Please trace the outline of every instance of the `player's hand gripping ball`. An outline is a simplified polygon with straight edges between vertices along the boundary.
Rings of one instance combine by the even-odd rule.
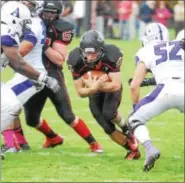
[[[110,82],[111,80],[108,75],[104,72],[96,70],[91,70],[93,71],[90,71],[86,73],[82,76],[84,80],[89,80],[90,77],[92,80],[96,79],[97,80],[102,76],[104,76],[104,81],[106,82]]]

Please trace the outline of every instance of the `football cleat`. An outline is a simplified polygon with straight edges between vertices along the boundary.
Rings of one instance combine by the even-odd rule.
[[[102,148],[97,142],[94,142],[90,144],[90,147],[89,147],[92,152],[99,153],[103,153],[103,149]]]
[[[30,150],[31,149],[29,145],[27,144],[20,144],[21,149],[24,150]]]
[[[128,151],[125,157],[124,158],[124,159],[131,160],[135,159],[139,159],[141,155],[139,151],[138,150],[136,151]]]
[[[127,141],[129,146],[132,151],[137,151],[138,149],[139,144],[137,140],[133,134],[129,131],[127,131],[124,133],[127,138]]]
[[[64,138],[59,135],[55,136],[57,137],[51,138],[46,137],[45,143],[43,144],[42,148],[51,148],[49,147],[53,148],[59,145],[63,144],[64,139],[62,139]]]
[[[20,152],[23,151],[19,148],[18,150],[16,147],[9,147],[6,145],[2,145],[1,148],[2,153],[13,153]]]
[[[5,158],[4,154],[1,152],[0,151],[1,160],[4,160]]]
[[[147,158],[145,161],[143,169],[143,171],[147,172],[151,170],[154,166],[155,163],[158,158],[159,160],[160,154],[159,150],[158,152],[157,152],[154,154],[148,157]]]

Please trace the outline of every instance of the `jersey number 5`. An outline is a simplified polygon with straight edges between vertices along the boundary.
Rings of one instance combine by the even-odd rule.
[[[154,51],[155,55],[160,56],[160,58],[156,60],[156,65],[161,64],[159,63],[166,62],[168,60],[175,60],[173,61],[178,60],[182,60],[182,56],[180,55],[178,55],[179,50],[183,47],[181,46],[179,41],[174,41],[172,42],[159,44],[159,45],[154,46]],[[172,46],[170,50],[167,50],[167,46]]]

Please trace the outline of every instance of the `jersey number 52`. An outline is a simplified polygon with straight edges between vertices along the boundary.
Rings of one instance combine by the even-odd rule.
[[[172,61],[182,60],[182,56],[178,54],[179,50],[183,47],[182,46],[179,41],[171,41],[173,42],[164,43],[154,46],[154,51],[155,55],[160,56],[160,58],[156,60],[156,65],[157,65],[163,62],[166,62],[167,60]],[[169,49],[166,48],[168,47]]]

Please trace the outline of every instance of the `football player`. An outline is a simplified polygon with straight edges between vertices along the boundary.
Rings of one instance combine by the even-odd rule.
[[[23,59],[19,53],[18,48],[22,34],[25,30],[29,31],[29,24],[31,24],[30,16],[30,12],[28,8],[24,5],[22,3],[13,1],[9,1],[2,6],[1,11],[1,52],[3,52],[1,55],[1,67],[2,69],[9,65],[17,72],[27,76],[27,77],[46,84],[46,86],[50,88],[54,91],[57,91],[59,88],[58,82],[54,79],[50,77],[48,77],[45,73],[41,73],[37,71],[32,67]],[[5,84],[1,83],[1,131],[4,131],[8,126],[20,113],[22,106],[15,93]],[[28,89],[33,86],[33,82],[28,79],[24,82],[28,84],[24,87],[17,86],[17,89],[19,92]]]
[[[122,93],[122,81],[121,76],[120,67],[122,63],[122,59],[123,55],[119,48],[113,45],[104,44],[104,39],[102,35],[98,32],[94,30],[89,30],[83,34],[81,39],[80,46],[72,50],[69,54],[67,62],[69,68],[72,73],[76,90],[80,97],[89,97],[89,106],[93,116],[96,120],[99,125],[103,128],[106,134],[110,136],[111,139],[121,146],[125,148],[128,152],[125,158],[128,159],[137,159],[141,156],[138,150],[138,144],[137,142],[131,133],[129,133],[124,120],[118,112],[118,108],[121,101]],[[102,76],[98,79],[89,77],[89,79],[84,79],[82,76],[92,70],[97,70],[102,71],[107,74],[107,75]],[[111,82],[105,82],[105,77],[108,75],[111,80]],[[117,124],[123,131],[116,129],[115,124]]]
[[[136,69],[130,88],[131,98],[134,106],[135,106],[133,111],[130,115],[128,119],[128,124],[130,129],[141,144],[144,148],[146,153],[146,158],[144,164],[143,170],[148,171],[152,169],[154,165],[156,160],[160,157],[160,153],[158,149],[153,146],[147,127],[146,128],[145,123],[149,121],[154,117],[172,108],[177,109],[182,112],[184,112],[184,51],[181,42],[177,40],[169,41],[169,34],[168,30],[164,25],[157,23],[151,23],[145,28],[144,35],[142,39],[144,47],[139,50],[136,54],[137,65]],[[149,68],[151,70],[156,80],[157,84],[156,88],[150,93],[146,96],[140,100],[140,91],[139,87],[144,78]]]
[[[47,73],[43,64],[42,59],[42,48],[45,43],[46,37],[46,28],[43,21],[42,20],[39,16],[40,13],[43,8],[44,2],[45,1],[38,1],[30,0],[28,1],[22,1],[23,4],[27,6],[30,10],[31,14],[31,18],[32,24],[28,27],[30,28],[29,30],[25,30],[23,34],[23,40],[22,40],[20,45],[19,46],[19,53],[26,59],[29,64],[37,70],[43,73]],[[12,125],[6,130],[3,133],[5,144],[3,147],[2,151],[7,152],[15,152],[20,149],[18,145],[17,147],[18,143],[22,149],[29,149],[29,147],[25,138],[23,134],[23,131],[19,122],[19,118],[17,119],[16,119],[14,124],[10,124]],[[22,105],[33,95],[37,92],[43,88],[44,87],[36,87],[34,86],[20,92],[20,87],[25,87],[26,88],[27,83],[24,81],[28,79],[18,73],[15,73],[14,77],[6,83],[15,93]]]
[[[45,87],[42,91],[33,96],[24,106],[25,111],[26,121],[28,125],[35,128],[41,132],[46,135],[46,140],[44,144],[43,143],[43,148],[55,147],[56,146],[63,143],[63,138],[55,133],[44,119],[40,120],[40,116],[43,108],[48,97],[51,100],[55,107],[59,116],[66,122],[66,124],[70,125],[74,131],[82,137],[90,146],[90,151],[100,153],[104,151],[99,144],[98,144],[83,120],[76,116],[73,112],[71,106],[70,101],[65,83],[64,76],[62,69],[67,53],[67,46],[72,40],[74,32],[74,28],[72,24],[61,19],[58,18],[63,8],[61,1],[46,1],[42,12],[40,16],[42,18],[46,25],[47,44],[43,47],[43,62],[48,73],[48,75],[53,77],[57,79],[60,85],[60,90],[55,94],[50,90]]]

